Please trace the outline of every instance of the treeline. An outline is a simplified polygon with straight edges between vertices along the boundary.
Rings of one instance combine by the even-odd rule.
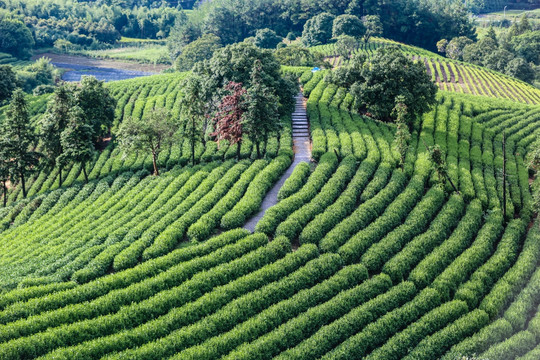
[[[537,4],[537,0],[469,0],[465,1],[461,0],[430,0],[434,2],[459,3],[465,3],[466,8],[470,11],[476,14],[481,13],[491,12],[498,11],[502,11],[506,5],[509,9],[514,8],[525,9],[530,8],[532,9]]]
[[[24,93],[19,88],[14,91],[4,119],[0,125],[0,182],[3,186],[4,202],[8,186],[21,186],[23,197],[26,196],[26,181],[34,172],[42,170],[48,172],[59,171],[58,186],[63,186],[62,174],[65,169],[77,164],[88,181],[87,167],[106,136],[111,136],[111,141],[117,141],[121,150],[130,155],[140,152],[146,153],[153,158],[154,175],[159,175],[158,160],[160,153],[175,144],[182,143],[190,150],[190,160],[193,165],[196,160],[196,150],[210,142],[237,148],[236,155],[240,160],[244,143],[254,146],[257,159],[262,157],[271,138],[278,138],[282,129],[281,117],[291,113],[298,88],[297,81],[281,73],[281,67],[271,51],[260,49],[251,44],[245,42],[225,47],[216,52],[211,59],[199,63],[194,71],[180,84],[182,96],[178,101],[179,112],[170,111],[162,104],[138,116],[127,114],[115,132],[110,131],[115,116],[116,102],[102,82],[92,77],[83,77],[80,84],[64,83],[56,88],[47,105],[46,111],[37,124],[31,121]]]
[[[97,49],[105,47],[109,44],[113,44],[123,36],[128,37],[152,39],[166,38],[180,10],[169,6],[165,3],[158,3],[165,6],[153,7],[138,6],[128,7],[121,3],[117,3],[109,5],[95,2],[84,3],[71,0],[48,0],[42,1],[0,0],[0,29],[6,38],[19,37],[18,33],[24,33],[25,40],[20,49],[5,49],[0,44],[0,50],[23,58],[30,54],[29,50],[34,47],[53,47],[58,40],[68,41],[71,47]],[[14,29],[15,24],[2,24],[6,20],[22,22],[30,30]],[[29,34],[33,44],[28,38]]]
[[[56,89],[47,106],[46,112],[37,125],[31,121],[24,92],[19,88],[14,91],[4,119],[0,126],[0,181],[3,191],[4,207],[6,203],[8,183],[12,186],[19,182],[24,197],[26,197],[26,181],[32,174],[41,169],[52,169],[56,167],[60,168],[59,185],[62,186],[62,168],[75,163],[81,164],[86,180],[88,180],[85,164],[92,159],[100,141],[109,131],[114,119],[115,100],[101,82],[92,77],[84,77],[79,85],[66,83]]]
[[[438,51],[445,54],[449,58],[464,61],[489,68],[517,78],[530,83],[540,79],[540,31],[535,29],[525,14],[519,21],[514,22],[510,29],[497,35],[493,28],[489,29],[485,37],[476,42],[465,36],[456,37],[450,40],[442,39],[437,44]]]
[[[204,34],[213,34],[219,37],[223,45],[238,42],[255,35],[257,30],[268,28],[283,37],[301,36],[307,21],[322,13],[327,13],[334,17],[344,14],[354,15],[360,18],[369,15],[379,17],[382,27],[382,36],[429,49],[435,49],[434,44],[442,38],[461,36],[475,37],[474,27],[465,8],[458,3],[449,5],[443,2],[434,2],[427,0],[399,0],[393,1],[351,0],[334,1],[328,0],[301,0],[297,1],[287,0],[217,0],[205,3],[188,17],[178,17],[170,40],[173,48],[188,44]]]

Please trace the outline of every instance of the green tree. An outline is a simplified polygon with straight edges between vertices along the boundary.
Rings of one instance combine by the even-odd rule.
[[[302,35],[302,40],[306,45],[311,46],[319,45],[328,43],[332,37],[333,26],[333,22],[335,18],[332,14],[326,13],[322,13],[310,19],[305,23]]]
[[[50,59],[46,58],[41,58],[33,63],[25,67],[17,72],[17,78],[19,86],[26,92],[31,92],[35,88],[41,85],[54,85],[56,80],[59,78],[57,69],[50,63]]]
[[[104,87],[104,82],[98,80],[92,76],[83,76],[81,80],[81,86],[76,95],[77,104],[84,112],[87,120],[92,127],[96,138],[95,141],[103,137],[108,134],[114,120],[114,114],[116,103],[116,101],[108,89]]]
[[[177,71],[190,71],[196,63],[205,60],[210,59],[215,51],[221,47],[219,38],[212,34],[205,34],[200,38],[185,46],[175,62],[175,67]]]
[[[256,31],[255,39],[254,44],[259,47],[265,49],[275,49],[279,43],[283,42],[283,37],[277,35],[275,31],[267,28],[263,29],[260,29]]]
[[[0,52],[5,52],[13,55],[19,58],[23,58],[25,59],[30,57],[32,53],[32,49],[34,45],[34,41],[31,32],[25,24],[20,21],[6,18],[2,19],[0,17]]]
[[[246,22],[234,11],[224,6],[219,6],[211,10],[213,11],[208,12],[204,21],[203,30],[204,33],[210,33],[214,34],[220,38],[223,45],[235,43],[241,41],[248,36],[248,28]]]
[[[534,172],[535,180],[533,184],[533,188],[534,210],[536,213],[540,213],[540,177],[539,179],[540,171],[540,138],[533,143],[531,150],[527,157],[527,162],[528,168]]]
[[[350,88],[356,83],[361,83],[365,82],[364,71],[364,67],[366,64],[367,57],[362,53],[357,53],[352,56],[348,66],[342,66],[335,69],[327,74],[325,78],[326,81],[335,84],[339,86],[339,87]]]
[[[68,123],[70,116],[70,111],[74,105],[74,100],[73,95],[74,87],[69,85],[62,85],[56,89],[47,106],[47,110],[41,120],[41,132],[40,136],[43,151],[46,157],[49,167],[59,166],[59,186],[62,186],[62,172],[65,162],[57,160],[63,154],[63,147],[61,141],[61,135]]]
[[[498,47],[498,39],[494,29],[492,26],[490,26],[485,36],[491,38],[493,40],[494,40]]]
[[[447,47],[449,42],[448,41],[447,39],[442,39],[438,41],[436,45],[438,53],[446,53],[446,47]]]
[[[503,49],[499,48],[489,54],[485,57],[483,62],[484,66],[490,69],[495,70],[501,72],[505,72],[505,70],[510,61],[514,59],[514,55],[510,51]]]
[[[344,14],[346,15],[341,15],[335,18],[333,22],[332,34],[333,38],[337,38],[343,35],[350,36],[356,38],[361,38],[366,32],[366,28],[363,22],[357,16]]]
[[[404,169],[405,160],[408,150],[408,143],[411,137],[408,125],[409,121],[407,119],[408,114],[407,107],[404,102],[405,102],[405,98],[401,95],[396,98],[395,102],[395,106],[393,110],[394,115],[396,119],[396,123],[397,127],[394,140],[394,145],[400,155],[400,165],[403,172]]]
[[[485,58],[488,55],[496,49],[497,49],[497,45],[495,41],[491,38],[485,37],[476,43],[472,43],[467,45],[463,48],[463,53],[462,57],[464,61],[479,65],[482,65]]]
[[[342,57],[346,59],[349,59],[358,45],[358,42],[355,37],[354,37],[347,35],[342,35],[337,38],[336,46],[337,54]]]
[[[167,109],[159,108],[153,110],[146,116],[140,119],[132,118],[125,119],[120,126],[117,134],[120,146],[125,152],[134,151],[148,151],[152,154],[154,175],[159,176],[159,171],[157,164],[157,159],[164,146],[171,146],[179,127],[178,123],[172,119],[170,112]]]
[[[536,65],[540,65],[540,31],[532,31],[519,36],[513,37],[510,42],[510,45],[515,53],[519,56],[523,57],[527,62],[531,62]]]
[[[371,37],[381,35],[383,32],[383,24],[381,23],[380,16],[376,15],[367,15],[362,18],[363,23],[365,28],[365,32],[363,38],[363,42],[367,43]]]
[[[0,65],[0,104],[5,100],[9,98],[16,87],[16,75],[11,65]]]
[[[449,42],[445,48],[445,52],[447,57],[455,60],[463,60],[464,52],[464,48],[468,45],[473,44],[473,41],[466,37],[462,36],[454,38]]]
[[[0,137],[0,181],[2,184],[2,188],[3,206],[6,207],[7,203],[7,183],[10,177],[10,169],[9,164],[10,160],[6,152],[6,144],[3,143],[3,139]]]
[[[58,157],[57,162],[61,164],[80,163],[86,182],[88,182],[88,176],[86,167],[87,163],[91,161],[95,153],[94,141],[94,133],[91,125],[88,124],[83,110],[79,106],[75,106],[69,110],[68,121],[65,128],[61,134],[60,141],[63,151]]]
[[[288,66],[307,66],[311,67],[315,66],[322,67],[332,67],[324,59],[324,55],[320,53],[311,51],[306,47],[295,44],[282,48],[276,50],[275,55],[280,64]]]
[[[201,31],[200,27],[193,23],[182,10],[175,18],[174,26],[171,28],[169,36],[167,39],[167,45],[171,59],[176,59],[182,52],[185,46],[201,37]]]
[[[430,159],[439,179],[439,183],[444,187],[447,181],[448,181],[456,193],[460,194],[458,190],[453,183],[449,176],[445,159],[444,154],[438,144],[433,146],[428,148]]]
[[[24,93],[21,89],[17,89],[13,92],[12,99],[6,112],[6,117],[2,124],[1,138],[0,142],[3,146],[5,158],[9,159],[8,167],[12,180],[21,182],[23,197],[26,197],[26,180],[27,176],[34,172],[39,161],[39,154],[33,150],[36,142],[36,137],[34,133],[34,129],[31,124]]]
[[[505,69],[505,73],[510,76],[517,78],[526,82],[531,83],[534,81],[536,75],[534,70],[529,63],[522,58],[518,57],[509,62]]]
[[[183,136],[190,141],[192,165],[195,165],[195,145],[200,142],[204,143],[205,139],[204,135],[207,127],[206,98],[205,90],[203,81],[201,77],[196,75],[190,75],[184,82],[182,88],[183,96],[181,100],[181,115],[185,123],[185,127]]]
[[[197,64],[194,68],[194,72],[202,77],[205,87],[210,94],[220,92],[218,91],[231,82],[240,83],[246,88],[251,87],[251,70],[256,60],[260,60],[262,65],[265,76],[263,80],[265,85],[273,90],[279,98],[279,111],[281,116],[293,110],[295,102],[294,99],[298,88],[297,81],[292,81],[282,75],[280,63],[277,60],[272,51],[265,49],[261,49],[246,42],[226,46],[216,51],[211,59]]]
[[[260,145],[262,142],[266,142],[271,134],[276,134],[280,128],[278,109],[278,98],[271,89],[266,86],[263,81],[264,74],[263,73],[261,61],[256,61],[253,67],[251,75],[251,86],[247,91],[247,108],[242,122],[243,130],[250,139],[256,146],[257,158],[261,158]]]
[[[413,127],[412,121],[425,112],[429,110],[431,106],[435,104],[437,88],[426,73],[424,64],[414,62],[405,56],[397,47],[390,46],[378,50],[372,58],[370,66],[363,66],[363,76],[351,86],[351,92],[355,99],[355,103],[358,109],[365,109],[378,119],[385,120],[392,119],[392,111],[395,105],[395,99],[401,95],[403,103],[407,108],[409,127]]]

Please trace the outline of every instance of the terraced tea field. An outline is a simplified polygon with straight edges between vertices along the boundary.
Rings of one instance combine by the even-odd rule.
[[[376,38],[366,44],[362,43],[355,53],[363,53],[369,58],[377,49],[391,44],[400,46],[403,52],[414,60],[425,64],[426,70],[441,90],[450,91],[459,93],[492,97],[506,99],[533,105],[540,104],[540,90],[524,82],[489,69],[482,67],[445,58],[425,50],[411,46],[400,44],[386,39]],[[335,67],[346,64],[347,60],[337,54],[336,46],[333,44],[313,47],[312,51],[323,53],[328,61]]]
[[[291,164],[293,153],[290,119],[284,119],[285,126],[280,136],[267,141],[264,159],[254,160],[252,145],[242,144],[242,161],[233,160],[236,149],[209,142],[197,148],[197,166],[189,166],[182,143],[160,158],[161,166],[170,170],[159,177],[147,177],[148,156],[122,158],[112,142],[89,168],[93,181],[83,186],[78,169],[66,169],[67,185],[53,190],[55,175],[38,174],[33,182],[31,199],[21,202],[13,189],[8,207],[0,209],[0,348],[1,359],[382,359],[455,359],[456,354],[480,354],[483,359],[537,359],[540,339],[540,269],[540,227],[532,212],[528,172],[523,161],[533,141],[540,136],[540,107],[509,100],[441,92],[436,106],[423,116],[413,133],[403,170],[397,166],[399,156],[393,145],[395,127],[351,112],[352,97],[346,90],[323,82],[324,74],[298,71],[306,99],[313,161],[299,163],[278,193],[279,202],[267,210],[252,233],[240,227],[258,210],[267,192]],[[116,125],[128,116],[140,116],[154,107],[165,106],[178,115],[182,75],[163,75],[108,84],[117,101]],[[460,195],[439,187],[425,145],[439,144]],[[505,156],[509,187],[504,189],[501,171]],[[33,114],[38,114],[40,98],[32,103]],[[506,140],[506,154],[502,148],[503,132]]]

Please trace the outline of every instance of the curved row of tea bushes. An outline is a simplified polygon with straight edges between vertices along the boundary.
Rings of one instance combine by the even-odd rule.
[[[280,155],[272,160],[269,165],[262,170],[253,180],[249,185],[243,197],[235,205],[235,206],[224,215],[221,220],[221,227],[225,229],[231,229],[242,226],[250,217],[259,210],[263,199],[266,194],[279,178],[291,164],[291,157],[284,155]]]
[[[342,265],[341,259],[335,254],[327,254],[313,260],[298,270],[283,278],[260,289],[245,295],[231,302],[211,315],[200,321],[171,333],[167,336],[134,349],[121,352],[109,358],[114,359],[129,357],[135,359],[161,359],[167,356],[171,356],[186,348],[200,343],[208,338],[233,328],[239,323],[245,321],[255,315],[261,310],[290,297],[302,290],[311,287],[336,273]]]
[[[229,354],[226,358],[235,359],[258,357],[262,359],[280,358],[294,358],[291,351],[285,351],[292,348],[311,335],[320,328],[338,319],[352,309],[363,304],[390,289],[392,285],[389,279],[384,274],[372,278],[348,290],[344,290],[328,301],[313,307],[270,332],[249,343],[245,343]],[[302,359],[310,356],[308,354],[301,354]],[[297,353],[303,353],[299,347]],[[303,348],[309,348],[308,344]],[[282,350],[287,352],[281,354]]]
[[[228,211],[238,202],[245,193],[247,188],[256,175],[264,169],[268,164],[268,162],[264,160],[256,160],[247,170],[243,172],[239,179],[229,191],[226,195],[221,198],[211,210],[205,213],[193,224],[189,227],[186,234],[188,238],[194,241],[202,241],[208,238],[219,225],[222,217]]]
[[[333,203],[347,185],[355,173],[357,166],[355,157],[350,155],[341,162],[332,176],[327,181],[317,194],[307,203],[292,213],[283,221],[278,226],[275,231],[276,236],[285,236],[291,239],[296,239],[304,227],[319,213]]]
[[[471,311],[432,335],[425,338],[402,359],[411,360],[427,360],[439,358],[452,346],[466,337],[470,336],[488,323],[489,319],[487,314],[481,310],[477,309]]]
[[[400,170],[395,170],[387,186],[371,199],[363,203],[349,216],[343,220],[329,232],[325,236],[320,242],[319,246],[323,252],[335,252],[344,244],[356,233],[369,224],[381,214],[392,201],[404,189],[407,180]]]
[[[133,329],[128,329],[106,336],[97,338],[72,347],[60,348],[48,354],[45,358],[60,359],[69,359],[71,353],[76,353],[83,357],[92,358],[98,358],[112,352],[135,347],[167,335],[173,330],[200,320],[209,315],[229,302],[248,293],[280,279],[297,270],[319,255],[315,246],[303,246],[293,253],[288,253],[284,257],[266,265],[244,276],[238,278],[224,285],[216,287],[206,293],[196,300],[170,310],[167,314],[145,323]],[[283,246],[290,251],[290,244],[288,240],[281,238],[273,241],[272,247]],[[223,271],[227,268],[225,263],[218,269]]]
[[[303,341],[295,347],[285,351],[275,358],[280,359],[298,359],[319,358],[340,344],[372,323],[385,314],[403,305],[415,297],[416,291],[414,284],[408,282],[404,282],[392,287],[386,292],[352,309],[347,308],[348,312],[339,318],[317,330],[313,335]]]
[[[193,192],[186,198],[183,211],[178,211],[176,215],[176,220],[155,238],[154,242],[149,247],[145,249],[142,255],[143,260],[147,260],[159,256],[164,255],[176,246],[177,243],[183,239],[188,227],[213,208],[213,207],[232,187],[240,177],[243,172],[248,168],[247,164],[241,162],[229,168],[226,166],[222,172],[209,175],[207,179],[211,179],[213,175],[216,176],[215,183],[209,183],[206,187],[204,182]]]
[[[448,301],[462,283],[479,267],[489,258],[493,250],[495,244],[503,230],[503,223],[502,214],[498,211],[494,211],[488,217],[485,224],[479,231],[471,246],[462,253],[446,268],[437,277],[430,286],[438,290],[442,297]],[[468,230],[473,232],[473,229]]]
[[[180,305],[194,300],[202,295],[200,291],[205,288],[223,285],[236,278],[249,273],[284,256],[290,250],[290,245],[284,241],[267,244],[267,237],[260,234],[250,236],[233,245],[224,248],[223,256],[213,254],[192,261],[192,262],[213,260],[215,265],[224,264],[209,271],[202,271],[194,267],[184,266],[180,269],[170,268],[165,274],[172,274],[175,278],[174,283],[181,284],[170,289],[170,282],[162,284],[161,288],[149,286],[148,280],[135,285],[138,290],[127,288],[123,299],[117,295],[111,303],[113,293],[109,293],[103,300],[99,299],[94,303],[76,305],[56,312],[57,316],[49,320],[48,329],[44,332],[22,337],[23,327],[19,327],[19,337],[0,345],[0,348],[6,359],[41,355],[59,346],[69,346],[134,326],[167,313],[172,304]],[[26,334],[37,330],[35,321],[32,329],[24,330]],[[53,327],[51,321],[61,326]],[[122,303],[128,305],[121,308]],[[221,258],[221,262],[214,261]],[[164,277],[160,275],[155,278]]]
[[[435,219],[429,225],[428,229],[408,242],[402,249],[384,264],[381,271],[389,275],[394,283],[406,280],[411,271],[429,254],[446,239],[447,239],[462,219],[464,208],[464,203],[462,199],[459,195],[453,195],[444,206]]]
[[[521,220],[514,220],[507,225],[501,238],[493,255],[478,268],[471,276],[468,281],[460,286],[456,292],[454,298],[466,301],[471,308],[476,308],[479,304],[480,300],[490,291],[495,282],[503,276],[513,264],[518,255],[518,250],[521,245],[520,241],[526,230],[526,224]]]
[[[357,285],[368,278],[368,273],[362,265],[354,265],[342,269],[332,276],[308,289],[304,289],[287,299],[277,303],[245,321],[229,331],[177,354],[172,359],[191,358],[203,358],[210,359],[222,356],[244,343],[255,340],[269,331],[303,313],[311,308],[329,300],[341,292]],[[239,358],[233,353],[230,358]],[[259,357],[263,354],[258,353]]]
[[[359,357],[364,356],[382,344],[396,333],[418,319],[426,313],[441,305],[441,300],[437,291],[428,288],[424,290],[411,300],[402,306],[391,311],[382,316],[373,322],[363,327],[360,332],[349,337],[331,351],[325,355],[320,359],[348,359],[351,353]]]
[[[294,194],[298,192],[304,185],[309,177],[311,173],[311,166],[306,162],[302,162],[297,164],[293,171],[293,173],[288,177],[283,185],[280,189],[278,193],[278,201],[285,199]]]
[[[348,215],[354,211],[359,201],[360,196],[371,178],[377,167],[377,163],[368,158],[361,163],[356,173],[345,189],[334,203],[329,206],[321,213],[315,216],[315,218],[304,227],[299,236],[300,244],[313,243],[318,244],[321,239],[334,227],[343,219]]]
[[[35,298],[25,302],[14,303],[0,312],[0,323],[4,324],[42,313],[49,312],[73,304],[87,302],[114,292],[158,275],[182,263],[186,265],[188,261],[194,260],[200,265],[204,264],[196,257],[203,257],[244,238],[250,233],[246,230],[233,230],[222,234],[204,243],[197,246],[179,249],[173,251],[165,256],[142,263],[133,268],[105,276],[85,284],[49,295],[43,298]],[[166,279],[167,274],[162,277]]]
[[[383,345],[364,358],[367,360],[399,360],[405,357],[410,349],[414,348],[423,339],[439,330],[448,324],[456,320],[460,317],[466,314],[469,310],[465,302],[456,300],[443,304],[424,315],[417,321],[413,323],[404,330],[398,333],[391,338]]]
[[[308,202],[319,193],[321,189],[332,175],[338,165],[338,160],[336,155],[332,153],[327,153],[322,156],[318,165],[308,179],[306,183],[298,192],[268,209],[256,226],[256,232],[262,232],[268,235],[274,233],[278,225],[292,213]]]
[[[416,236],[426,232],[425,231],[444,204],[444,192],[439,188],[432,188],[426,194],[417,204],[406,217],[402,224],[397,227],[392,231],[387,233],[379,242],[375,242],[381,235],[374,232],[366,236],[364,244],[373,243],[361,256],[360,261],[370,271],[380,271],[385,263],[389,260]],[[381,218],[385,217],[384,213]],[[390,222],[392,220],[386,219]]]
[[[416,284],[419,288],[423,288],[431,284],[439,274],[441,274],[447,266],[472,243],[478,232],[478,229],[482,226],[483,214],[482,207],[479,201],[473,201],[468,207],[466,213],[448,239],[446,239],[430,253],[420,261],[420,262],[410,273],[408,279]]]

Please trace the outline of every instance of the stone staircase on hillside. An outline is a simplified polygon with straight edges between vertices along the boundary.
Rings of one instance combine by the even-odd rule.
[[[261,210],[249,220],[248,220],[243,227],[253,232],[258,222],[262,217],[268,208],[274,205],[278,202],[277,197],[279,190],[286,180],[292,173],[295,167],[301,162],[311,162],[311,148],[308,121],[306,111],[306,105],[304,96],[301,93],[296,96],[296,104],[295,110],[292,116],[294,160],[290,166],[283,175],[266,195],[261,205]]]

